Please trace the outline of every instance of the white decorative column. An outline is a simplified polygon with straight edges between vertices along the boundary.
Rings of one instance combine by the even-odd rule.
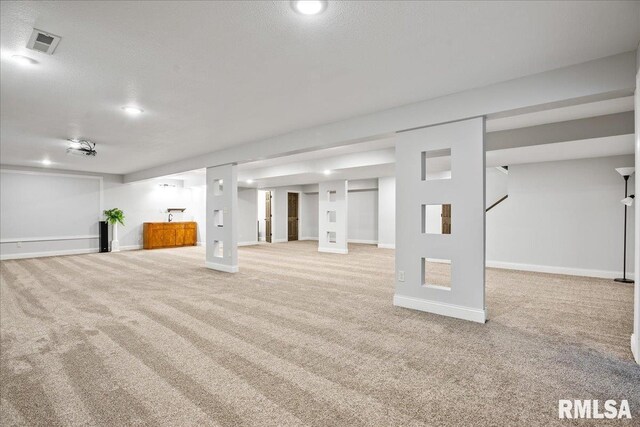
[[[347,236],[347,228],[348,218],[347,214],[348,200],[348,182],[344,180],[319,183],[319,218],[318,225],[319,229],[318,242],[318,252],[324,252],[344,254],[348,253]]]
[[[118,224],[117,222],[112,225],[112,235],[111,248],[111,252],[119,252],[120,250],[120,245],[119,245],[117,229]]]
[[[396,138],[396,287],[394,305],[483,323],[486,319],[485,300],[485,195],[484,118],[476,118],[402,133]],[[442,205],[450,205],[451,217],[451,234],[434,234],[426,225],[428,215]],[[428,260],[434,259],[450,261],[450,286],[428,283],[425,277],[425,269],[433,267]],[[451,155],[451,174],[432,174],[427,167],[427,159]]]
[[[206,267],[217,270],[232,273],[238,272],[237,237],[238,207],[237,184],[237,165],[226,165],[207,168],[206,225]]]

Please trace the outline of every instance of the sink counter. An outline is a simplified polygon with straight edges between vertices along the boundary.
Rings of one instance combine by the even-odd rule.
[[[143,225],[143,245],[144,249],[150,249],[189,246],[195,246],[197,241],[197,222],[145,222]]]

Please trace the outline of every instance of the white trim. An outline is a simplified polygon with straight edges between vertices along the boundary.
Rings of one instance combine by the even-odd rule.
[[[434,263],[451,264],[451,260],[446,259],[430,258],[426,258],[426,261]]]
[[[495,268],[524,271],[568,275],[586,277],[592,277],[608,279],[613,279],[621,276],[621,272],[617,271],[584,269],[566,267],[526,264],[495,261],[486,261],[486,267],[491,268]],[[634,275],[633,273],[627,273],[628,277],[633,279]]]
[[[236,273],[240,270],[239,269],[238,265],[232,266],[207,261],[206,260],[205,265],[207,268],[219,271],[230,273]]]
[[[288,242],[288,239],[272,239],[272,243],[284,243]]]
[[[346,249],[340,249],[328,248],[324,247],[322,248],[318,248],[318,252],[328,253],[341,254],[348,254],[348,250]]]
[[[143,245],[129,245],[125,246],[120,246],[119,250],[121,251],[125,251],[138,250],[143,249]]]
[[[237,243],[238,248],[239,247],[242,246],[250,246],[257,245],[260,243],[257,241],[250,241],[246,242],[241,242]]]
[[[56,241],[83,240],[92,239],[98,239],[100,235],[77,235],[75,236],[68,236],[46,237],[34,237],[16,238],[0,239],[0,244],[10,243],[27,242],[33,242]]]
[[[29,258],[34,258],[49,257],[58,256],[77,255],[93,253],[98,253],[100,249],[96,248],[91,248],[89,249],[82,249],[60,250],[56,251],[36,252],[26,253],[4,254],[0,254],[0,260],[24,259]]]
[[[635,334],[632,334],[630,340],[631,344],[631,348],[633,356],[636,362],[636,363],[640,364],[640,354],[635,351],[639,348],[638,347],[637,339]]]
[[[395,249],[395,242],[394,244],[378,243],[377,247],[379,248],[386,249]]]
[[[303,237],[298,240],[305,241],[318,241],[318,237]]]
[[[481,310],[444,303],[436,302],[398,295],[394,295],[393,302],[395,306],[423,311],[440,315],[452,317],[479,323],[485,323],[487,318],[486,313],[486,309]]]
[[[374,245],[378,243],[377,240],[356,239],[355,239],[348,239],[347,241],[348,243],[363,244],[370,244]]]

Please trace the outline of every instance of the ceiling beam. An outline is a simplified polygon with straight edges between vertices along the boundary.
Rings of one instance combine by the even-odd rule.
[[[632,134],[634,133],[634,111],[619,113],[587,118],[527,127],[523,128],[506,130],[487,133],[485,138],[486,150],[489,151],[520,147],[589,139]]]
[[[633,51],[475,89],[310,128],[244,144],[124,175],[125,182],[132,182],[207,167],[233,163],[241,163],[350,144],[387,136],[396,132],[474,117],[489,115],[504,115],[510,112],[518,112],[584,102],[588,100],[611,98],[632,94],[635,86],[636,52]]]

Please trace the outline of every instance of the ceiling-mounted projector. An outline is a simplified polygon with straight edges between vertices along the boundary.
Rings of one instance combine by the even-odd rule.
[[[96,156],[97,152],[95,149],[96,144],[90,141],[82,139],[68,139],[69,143],[69,147],[66,149],[67,154],[79,156]]]

